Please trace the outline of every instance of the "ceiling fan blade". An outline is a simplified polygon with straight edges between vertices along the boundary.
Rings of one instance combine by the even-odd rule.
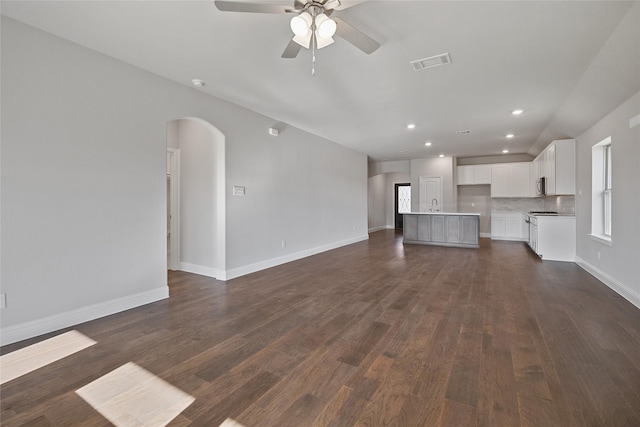
[[[285,58],[289,59],[294,58],[298,55],[302,47],[301,45],[297,43],[292,39],[287,46],[284,51],[281,58]]]
[[[340,10],[339,11],[347,9],[357,5],[364,2],[366,0],[340,0],[339,4],[332,7],[336,10]],[[326,2],[331,3],[332,1],[333,0],[329,0]]]
[[[341,1],[339,0],[326,0],[323,4],[325,10],[332,10],[335,8],[340,6],[341,5]]]
[[[287,6],[271,4],[253,3],[217,0],[213,2],[218,10],[226,12],[238,12],[261,13],[267,13],[280,14],[289,13],[291,8]]]
[[[337,24],[337,29],[336,34],[343,38],[365,53],[370,54],[379,48],[380,44],[362,32],[338,17],[333,18]]]

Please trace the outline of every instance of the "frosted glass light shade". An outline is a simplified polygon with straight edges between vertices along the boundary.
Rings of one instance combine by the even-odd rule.
[[[299,15],[295,16],[291,19],[290,24],[291,29],[295,35],[301,37],[305,37],[309,33],[312,22],[312,18],[310,14],[306,12],[304,12]]]
[[[310,31],[309,30],[305,36],[300,36],[296,35],[293,37],[293,41],[305,48],[308,49],[310,48],[311,40],[312,36],[312,32]]]
[[[316,45],[318,49],[322,49],[322,48],[334,43],[334,39],[331,37],[320,37],[317,35],[318,31],[316,31]]]
[[[325,14],[321,14],[316,17],[316,21],[317,35],[320,38],[331,38],[335,34],[337,29],[337,25],[335,21],[331,19]]]

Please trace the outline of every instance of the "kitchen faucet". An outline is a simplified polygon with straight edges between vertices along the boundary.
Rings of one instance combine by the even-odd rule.
[[[437,213],[439,210],[439,208],[437,208],[438,204],[438,202],[437,198],[433,198],[431,208],[429,208],[429,211],[432,212],[436,211]]]

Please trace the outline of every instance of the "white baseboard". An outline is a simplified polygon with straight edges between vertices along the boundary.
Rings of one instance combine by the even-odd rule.
[[[394,229],[396,228],[392,225],[384,225],[376,227],[375,227],[368,229],[368,232],[371,233],[383,230],[390,229]]]
[[[43,318],[7,327],[0,329],[0,345],[5,345],[20,341],[89,321],[158,301],[169,297],[169,290],[168,285],[160,288],[104,302]]]
[[[602,282],[634,305],[640,309],[640,294],[622,284],[606,273],[591,265],[582,259],[576,256],[575,261],[579,266]]]
[[[305,250],[293,253],[248,265],[239,267],[226,271],[226,279],[219,279],[222,280],[229,280],[259,271],[297,260],[344,246],[362,241],[369,240],[369,234],[352,238]]]
[[[527,239],[523,238],[502,237],[500,237],[493,236],[493,238],[490,233],[485,233],[488,235],[485,237],[489,237],[492,240],[510,241],[527,242]],[[481,237],[483,237],[482,234],[484,233],[481,233]]]
[[[224,271],[213,268],[184,262],[179,262],[179,270],[186,272],[205,276],[215,278],[219,280],[226,280],[226,275]]]

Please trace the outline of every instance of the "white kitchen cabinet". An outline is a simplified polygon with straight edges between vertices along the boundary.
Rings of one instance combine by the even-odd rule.
[[[491,184],[491,165],[465,165],[463,166],[457,166],[458,185],[468,185]]]
[[[474,166],[457,166],[457,185],[467,185],[474,184]]]
[[[575,262],[576,240],[576,220],[574,216],[536,216],[531,218],[531,235],[529,241],[529,245],[539,257],[545,260]]]
[[[551,142],[533,162],[535,171],[536,171],[534,181],[542,177],[546,177],[546,195],[575,195],[575,181],[576,161],[575,140],[571,139],[569,140],[558,140]]]
[[[546,187],[545,194],[550,195],[554,195],[556,187],[556,144],[552,142],[545,151],[545,167]]]
[[[475,165],[474,170],[474,180],[476,184],[491,184],[491,165]]]
[[[522,212],[503,212],[493,211],[491,214],[491,239],[496,240],[506,240],[525,241],[529,237],[524,232]]]
[[[497,164],[492,166],[492,174],[491,193],[491,197],[510,197],[509,188],[509,166],[506,164]]]
[[[537,190],[537,181],[540,176],[540,160],[537,158],[531,162],[530,167],[530,172],[529,193],[530,197],[538,197]]]
[[[493,164],[491,171],[492,176],[491,189],[491,198],[497,198],[511,197],[518,198],[531,196],[530,187],[530,172],[531,162],[522,162],[520,163],[515,163]]]
[[[509,180],[511,197],[529,197],[530,195],[529,183],[530,179],[530,170],[531,164],[528,162],[523,162],[521,163],[514,163],[510,165],[510,169]]]
[[[502,240],[506,240],[506,218],[501,216],[497,216],[492,212],[491,219],[491,239]]]

